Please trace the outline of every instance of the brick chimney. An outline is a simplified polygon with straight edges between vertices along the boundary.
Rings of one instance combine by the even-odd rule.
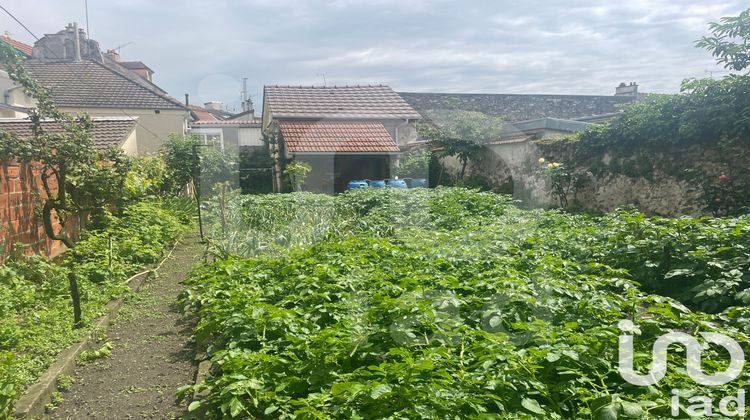
[[[108,49],[104,54],[104,56],[115,62],[120,62],[120,55],[117,51],[113,49]]]
[[[618,86],[616,87],[615,96],[638,96],[638,85],[634,82],[627,84],[623,82]]]

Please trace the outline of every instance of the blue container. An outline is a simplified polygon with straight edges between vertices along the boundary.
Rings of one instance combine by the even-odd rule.
[[[402,179],[390,179],[385,181],[388,187],[397,188],[407,188],[407,186],[406,182]]]
[[[385,187],[386,185],[386,181],[382,180],[372,180],[368,182],[370,187],[379,188]]]
[[[368,183],[366,181],[358,180],[353,180],[348,182],[346,187],[348,191],[349,190],[355,189],[366,188],[368,187]]]
[[[411,182],[411,188],[427,188],[428,184],[427,179],[421,178],[413,178]]]

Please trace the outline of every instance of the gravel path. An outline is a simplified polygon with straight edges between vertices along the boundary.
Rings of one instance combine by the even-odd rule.
[[[173,418],[180,416],[185,411],[185,405],[176,403],[175,394],[178,387],[192,383],[195,374],[194,351],[191,340],[192,320],[181,315],[175,303],[178,295],[183,289],[181,282],[186,276],[193,264],[201,260],[204,251],[196,236],[187,236],[176,248],[159,270],[156,276],[150,276],[137,295],[123,306],[116,320],[110,327],[103,342],[109,341],[111,345],[111,356],[99,358],[78,366],[72,376],[73,383],[67,391],[62,392],[62,401],[48,413],[51,418],[68,419],[94,418],[98,419]]]

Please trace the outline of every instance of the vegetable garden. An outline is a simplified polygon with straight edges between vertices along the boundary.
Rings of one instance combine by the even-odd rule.
[[[750,378],[746,373],[727,385],[708,387],[695,384],[684,371],[684,353],[677,345],[669,354],[670,369],[664,380],[649,388],[627,384],[617,372],[619,320],[635,322],[636,368],[645,373],[654,339],[669,331],[724,333],[747,346],[747,319],[750,218],[648,218],[630,209],[599,217],[515,208],[510,197],[455,188],[429,190],[356,190],[334,197],[301,193],[267,196],[220,195],[209,204],[215,262],[195,271],[183,303],[200,314],[196,334],[214,365],[208,381],[181,389],[184,398],[203,392],[189,407],[215,417],[290,418],[669,418],[674,389],[680,389],[679,415],[686,416],[688,396],[733,396]],[[703,369],[708,373],[726,369],[726,353],[713,345],[703,350]]]

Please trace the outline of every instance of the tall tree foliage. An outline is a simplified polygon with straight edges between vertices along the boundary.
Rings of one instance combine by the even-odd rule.
[[[736,71],[742,71],[746,69],[750,66],[750,8],[735,16],[721,18],[719,22],[713,22],[709,24],[712,35],[703,37],[695,43],[697,47],[709,50],[716,59],[718,64],[722,64],[725,68]]]
[[[23,87],[26,94],[36,100],[36,106],[28,110],[32,133],[31,137],[21,137],[14,133],[6,132],[0,133],[0,159],[15,160],[40,165],[39,174],[44,191],[41,201],[41,216],[45,233],[50,239],[60,241],[70,248],[75,247],[77,238],[66,230],[69,223],[87,212],[95,213],[120,202],[127,169],[127,161],[119,150],[111,149],[107,153],[95,150],[90,132],[93,124],[88,115],[73,115],[59,111],[51,100],[47,91],[33,80],[24,69],[21,59],[9,44],[2,42],[0,46],[0,60],[6,64],[9,77]],[[80,296],[75,272],[71,271],[68,276],[74,316],[74,327],[82,327]],[[49,132],[45,127],[54,127]],[[55,224],[56,219],[59,223],[59,229]]]
[[[106,152],[94,150],[91,134],[93,123],[88,115],[74,115],[59,111],[50,98],[46,89],[36,83],[25,70],[21,60],[11,46],[0,42],[0,59],[7,64],[7,70],[11,79],[22,86],[27,95],[36,100],[36,106],[28,110],[33,136],[22,137],[10,132],[0,133],[0,157],[4,159],[14,159],[24,162],[36,162],[40,166],[40,177],[44,192],[41,213],[45,233],[50,239],[62,241],[69,248],[75,247],[75,239],[66,232],[65,226],[82,212],[95,212],[116,203],[120,197],[126,171],[126,162],[121,151],[112,149]],[[55,218],[61,227],[55,231]],[[48,131],[45,127],[56,127]]]
[[[438,156],[443,157],[453,156],[460,161],[461,167],[459,179],[464,177],[469,162],[478,160],[481,156],[487,143],[499,139],[502,119],[496,117],[488,116],[480,112],[466,111],[458,109],[457,104],[449,102],[445,111],[438,112],[431,116],[434,123],[421,124],[417,128],[420,135],[428,140],[436,148]]]

